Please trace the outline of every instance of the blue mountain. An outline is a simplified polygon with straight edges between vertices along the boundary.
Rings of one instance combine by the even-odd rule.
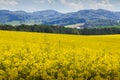
[[[58,12],[54,10],[48,10],[33,12],[29,13],[24,11],[14,11],[4,10],[0,10],[0,24],[12,24],[10,25],[19,24],[17,25],[22,24],[41,24],[56,25],[64,25],[62,26],[68,25],[80,23],[86,23],[90,21],[98,21],[102,20],[104,21],[111,20],[116,21],[120,20],[120,12],[114,12],[106,10],[100,9],[96,10],[90,9],[88,10],[81,10],[76,12],[66,13],[66,14]]]

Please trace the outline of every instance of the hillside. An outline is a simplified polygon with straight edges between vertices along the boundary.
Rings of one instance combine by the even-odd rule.
[[[64,14],[53,10],[48,10],[33,12],[29,13],[24,11],[14,11],[4,10],[0,10],[0,23],[3,24],[11,24],[13,25],[26,24],[30,25],[35,24],[39,24],[56,25],[61,25],[63,26],[77,24],[84,23],[88,24],[89,23],[91,24],[87,26],[91,26],[98,25],[96,26],[105,25],[109,26],[111,25],[113,25],[111,26],[120,24],[119,22],[120,18],[120,12],[114,12],[101,9],[95,10],[89,9],[91,10],[82,10],[75,12],[68,13]],[[96,23],[98,24],[94,24],[94,22]],[[102,22],[99,22],[100,21]],[[92,24],[94,25],[91,25]]]

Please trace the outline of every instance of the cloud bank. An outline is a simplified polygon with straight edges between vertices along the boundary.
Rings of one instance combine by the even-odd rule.
[[[8,9],[13,10],[17,10],[21,9],[19,10],[31,11],[35,11],[42,10],[51,9],[56,10],[62,12],[68,12],[86,9],[104,9],[116,11],[120,11],[120,7],[118,7],[120,4],[120,0],[0,0],[0,9]]]
[[[13,0],[0,0],[0,4],[3,5],[17,5],[19,3],[17,1]]]

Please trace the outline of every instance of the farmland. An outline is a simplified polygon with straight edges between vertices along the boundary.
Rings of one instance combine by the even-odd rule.
[[[6,31],[0,31],[0,80],[120,80],[120,35],[103,35],[95,36],[97,35],[91,36],[72,35],[58,34],[36,33],[26,32]]]

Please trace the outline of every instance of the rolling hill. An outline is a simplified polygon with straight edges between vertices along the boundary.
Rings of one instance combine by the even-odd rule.
[[[115,23],[112,23],[116,25],[116,21],[117,23],[119,19],[120,21],[120,12],[114,12],[106,10],[100,9],[96,10],[91,9],[87,10],[82,10],[75,12],[68,13],[64,14],[66,13],[61,13],[54,10],[48,10],[33,12],[29,13],[24,11],[14,11],[4,10],[0,10],[0,23],[3,24],[19,25],[20,24],[40,24],[55,25],[60,25],[64,26],[69,25],[81,23],[89,23],[93,24],[96,23],[96,21],[100,21],[101,19],[102,23],[98,22],[97,23],[103,24],[106,21],[110,22],[110,21]],[[109,23],[108,25],[110,25]]]

